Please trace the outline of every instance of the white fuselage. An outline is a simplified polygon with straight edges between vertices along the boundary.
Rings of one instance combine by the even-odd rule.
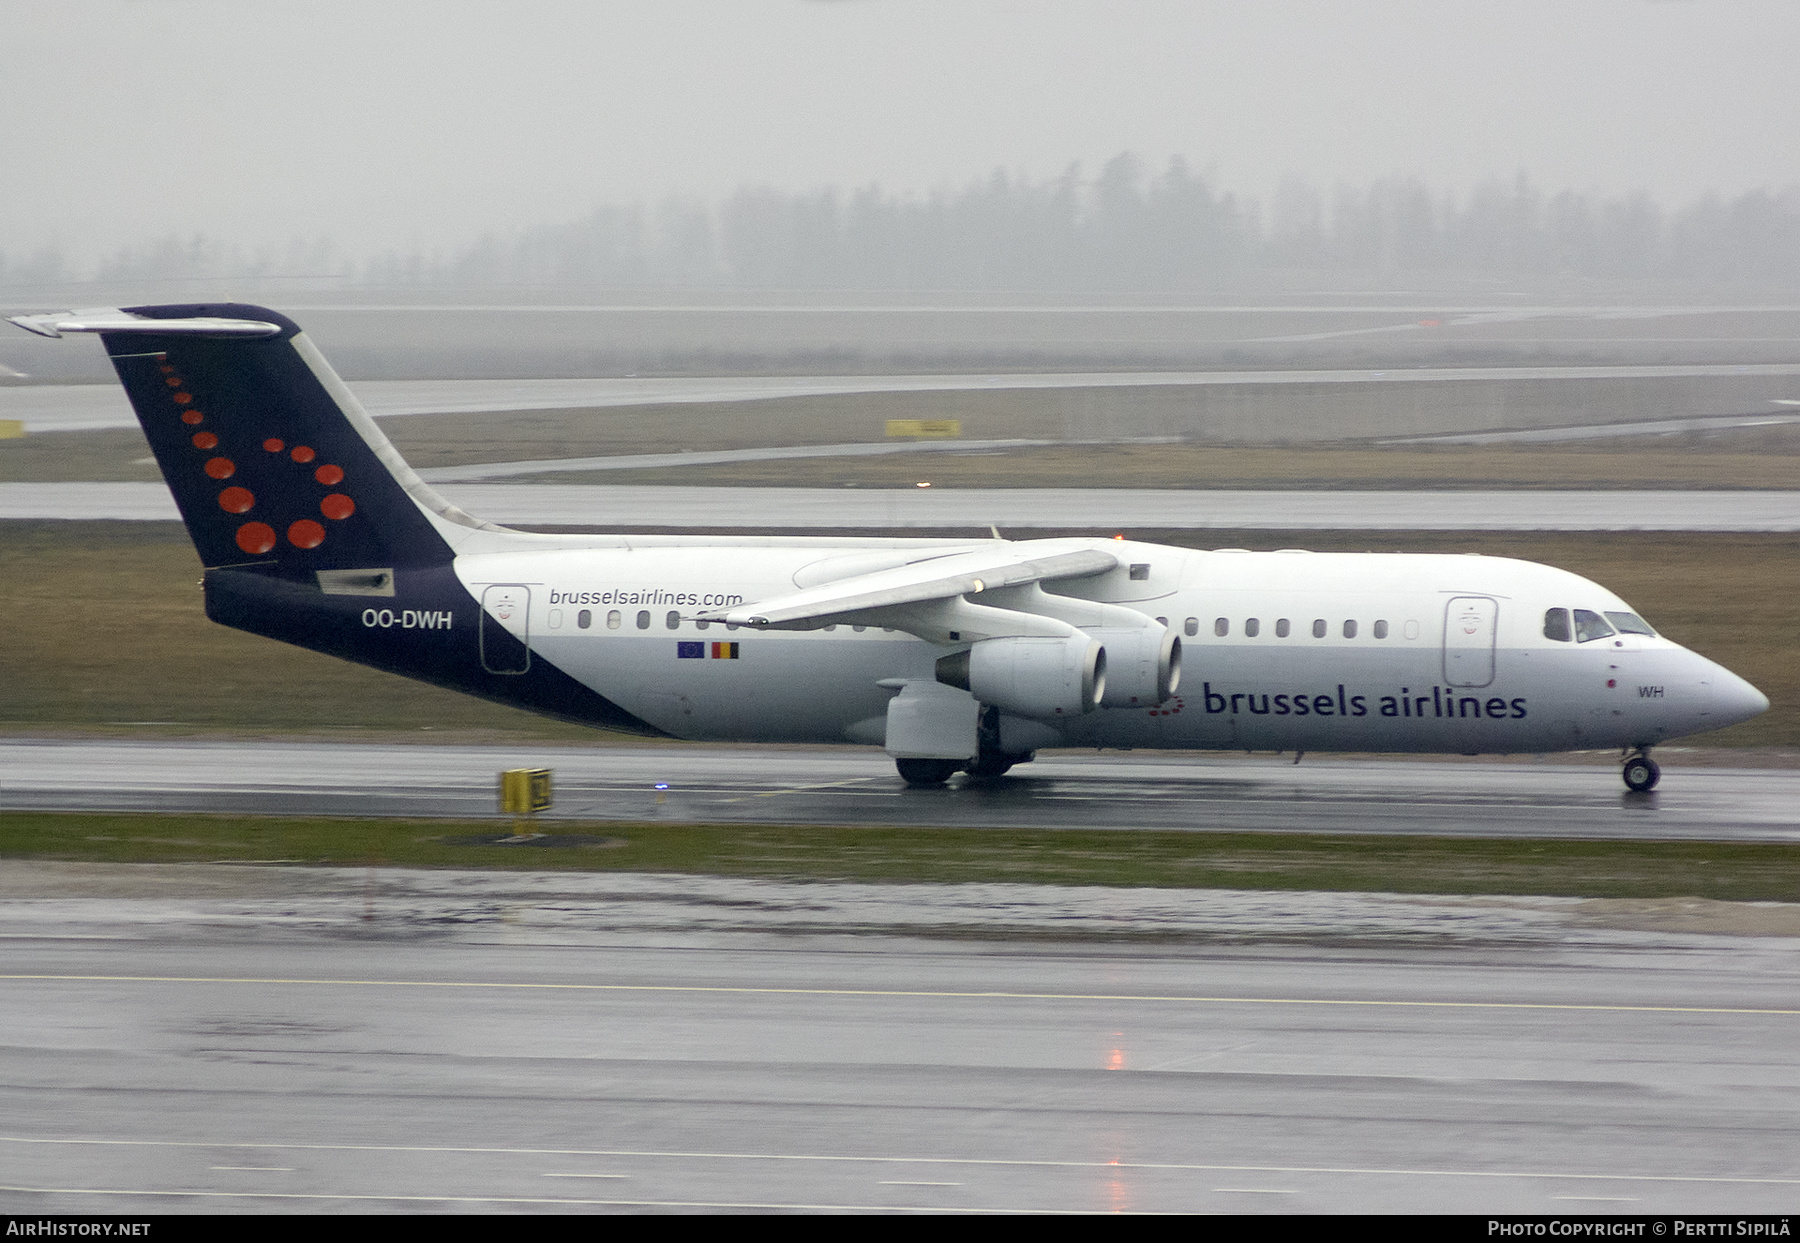
[[[1182,637],[1181,682],[1161,705],[1101,709],[1048,722],[1005,717],[1003,744],[1019,752],[1048,746],[1507,753],[1647,745],[1745,720],[1768,706],[1755,688],[1715,663],[1657,635],[1616,633],[1583,641],[1545,636],[1547,609],[1630,613],[1625,601],[1580,576],[1532,563],[1479,556],[1212,552],[1103,540],[1058,540],[1055,548],[1101,547],[1121,558],[1119,571],[1049,585],[1054,594],[1118,605],[1164,622]],[[694,620],[698,611],[746,604],[887,566],[982,546],[947,542],[744,541],[725,544],[667,537],[637,541],[622,536],[614,546],[459,556],[455,572],[484,609],[483,625],[502,625],[546,661],[653,726],[683,739],[880,744],[895,682],[928,679],[949,646],[873,625],[775,631]]]

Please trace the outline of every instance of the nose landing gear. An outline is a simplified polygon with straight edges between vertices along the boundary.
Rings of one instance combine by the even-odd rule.
[[[1660,768],[1649,756],[1645,750],[1639,749],[1625,758],[1622,774],[1625,785],[1633,792],[1648,792],[1656,786],[1660,778]]]

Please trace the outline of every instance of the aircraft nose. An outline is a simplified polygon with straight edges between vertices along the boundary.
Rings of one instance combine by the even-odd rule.
[[[1766,712],[1770,706],[1767,696],[1746,680],[1720,666],[1714,665],[1711,680],[1714,704],[1714,715],[1720,719],[1720,725],[1733,724],[1747,720]]]

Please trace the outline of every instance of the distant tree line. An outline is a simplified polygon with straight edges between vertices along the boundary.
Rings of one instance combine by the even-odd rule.
[[[1298,178],[1282,183],[1267,203],[1223,191],[1179,158],[1154,174],[1131,154],[1120,154],[1090,178],[1075,165],[1056,178],[1035,181],[1001,172],[954,190],[922,194],[888,192],[876,187],[801,193],[747,187],[716,204],[674,199],[655,206],[602,206],[582,219],[483,237],[462,249],[352,257],[325,239],[252,253],[203,238],[170,238],[120,250],[87,275],[113,280],[213,277],[324,277],[365,284],[578,285],[604,287],[1201,292],[1259,285],[1299,274],[1400,281],[1416,276],[1691,281],[1769,285],[1800,283],[1800,187],[1707,197],[1672,209],[1643,194],[1610,197],[1567,191],[1547,194],[1524,177],[1485,183],[1462,195],[1434,191],[1416,179],[1392,178],[1326,192]],[[51,251],[11,260],[0,252],[0,284],[37,283],[69,274]]]

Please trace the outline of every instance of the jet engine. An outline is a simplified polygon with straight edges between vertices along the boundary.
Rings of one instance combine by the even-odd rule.
[[[1163,626],[1147,626],[1132,629],[1096,628],[1086,632],[1104,645],[1107,654],[1106,681],[1101,706],[1108,708],[1148,708],[1162,703],[1176,693],[1180,680],[1181,643],[1175,629]]]
[[[1078,630],[1064,637],[1002,637],[977,641],[970,649],[941,658],[936,663],[937,681],[969,691],[980,701],[1021,716],[1041,719],[1082,714],[1093,710],[1107,693],[1107,656],[1104,644]]]

